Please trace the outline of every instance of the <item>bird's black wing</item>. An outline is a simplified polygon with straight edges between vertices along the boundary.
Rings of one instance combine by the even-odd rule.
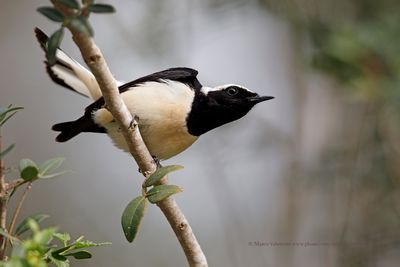
[[[182,67],[175,67],[177,68],[172,68],[151,74],[137,79],[119,86],[119,90],[120,94],[129,90],[141,84],[148,82],[162,82],[166,80],[178,81],[186,84],[190,86],[194,89],[201,88],[201,85],[197,78],[198,71],[190,68]],[[105,105],[105,102],[103,96],[90,105],[85,109],[85,114],[89,113],[90,116],[95,110],[99,109]]]
[[[188,85],[191,89],[201,89],[201,85],[197,78],[198,71],[190,68],[184,67],[177,67],[168,69],[148,75],[127,83],[119,87],[121,92],[125,91],[140,84],[153,81],[158,82],[162,82],[165,80],[169,80],[181,82]]]

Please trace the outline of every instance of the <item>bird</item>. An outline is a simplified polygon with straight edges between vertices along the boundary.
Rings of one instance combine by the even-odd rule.
[[[185,67],[174,67],[148,75],[126,83],[118,82],[120,95],[130,112],[136,116],[140,133],[151,155],[159,161],[168,159],[182,152],[192,145],[200,136],[216,128],[244,117],[256,104],[275,98],[271,96],[262,96],[242,86],[234,84],[229,84],[213,87],[203,86],[197,78],[198,71]],[[81,117],[75,120],[56,124],[52,126],[52,130],[59,132],[56,142],[65,142],[82,133],[88,132],[95,133],[107,133],[116,147],[128,152],[128,147],[118,125],[107,108],[99,86],[93,74],[58,47],[56,54],[56,63],[51,65],[45,60],[45,66],[48,74],[54,82],[77,93],[92,99],[93,103],[86,107]],[[46,52],[47,48],[48,37],[40,28],[35,28],[35,35],[42,49]]]

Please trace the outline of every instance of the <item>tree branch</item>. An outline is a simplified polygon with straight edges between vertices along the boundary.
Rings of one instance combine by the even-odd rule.
[[[4,163],[2,157],[0,160],[0,228],[5,231],[6,231],[6,227],[7,207],[6,208],[7,200],[7,196],[5,186],[6,185],[5,180],[4,171],[3,173],[4,167]],[[5,244],[5,240],[4,236],[0,236],[0,260],[4,260]],[[2,137],[0,132],[0,153],[2,150]]]
[[[145,177],[147,177],[156,170],[156,165],[153,159],[144,143],[137,126],[137,121],[134,119],[120,96],[116,81],[111,73],[101,52],[92,38],[75,30],[74,28],[69,27],[74,41],[80,50],[83,58],[98,82],[108,110],[109,110],[118,124],[128,145],[129,150]],[[206,258],[187,220],[175,201],[171,196],[157,204],[167,219],[174,231],[185,253],[188,262],[191,267],[204,267],[208,266]],[[67,11],[53,2],[58,9],[68,15]],[[165,177],[162,181],[163,184],[168,183]]]
[[[9,191],[13,190],[18,187],[24,184],[29,182],[29,180],[25,180],[21,178],[17,178],[19,179],[16,179],[10,182],[6,183],[5,184],[5,189],[6,193],[9,193]]]
[[[21,210],[23,204],[26,198],[28,193],[30,190],[32,186],[32,181],[30,181],[28,185],[25,189],[18,204],[14,214],[12,218],[11,224],[10,224],[8,232],[10,234],[12,234],[13,231],[16,223],[16,221]],[[5,242],[4,249],[5,250],[7,246],[9,239],[8,237],[7,237]]]

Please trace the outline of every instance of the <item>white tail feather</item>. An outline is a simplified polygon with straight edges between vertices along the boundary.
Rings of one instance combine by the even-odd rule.
[[[59,64],[55,64],[54,66],[50,67],[53,72],[68,85],[78,92],[95,100],[102,96],[100,89],[96,80],[93,74],[88,70],[76,61],[71,58],[65,53],[62,50],[58,49],[56,55],[57,59],[67,66],[71,68],[72,71],[66,68]]]
[[[78,93],[93,99],[94,100],[99,99],[102,95],[101,91],[97,82],[93,74],[87,69],[76,61],[70,57],[63,51],[61,49],[57,49],[56,54],[56,60],[55,64],[51,66],[46,61],[46,66],[48,73],[53,81],[61,85]],[[49,38],[43,31],[38,28],[35,28],[36,37],[42,49],[47,53],[47,43]],[[118,86],[122,85],[124,82],[116,81]]]

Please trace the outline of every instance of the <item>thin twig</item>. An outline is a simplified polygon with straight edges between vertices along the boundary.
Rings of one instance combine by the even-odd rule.
[[[25,180],[21,178],[15,180],[5,184],[5,191],[7,192],[11,190],[24,184],[30,182],[27,180]]]
[[[156,170],[156,165],[143,141],[138,128],[137,123],[120,96],[117,84],[100,50],[92,38],[75,30],[74,28],[69,28],[73,36],[74,41],[80,50],[84,60],[97,80],[107,107],[118,124],[128,145],[129,150],[143,174],[147,177]],[[204,267],[208,266],[206,258],[187,220],[175,201],[171,196],[157,204],[166,217],[174,231],[183,249],[189,264],[192,267]],[[54,1],[53,2],[57,8],[66,15],[68,15],[68,11]],[[163,179],[163,184],[167,183],[167,179]]]
[[[23,204],[26,198],[28,193],[30,190],[32,186],[32,181],[30,181],[25,189],[25,190],[23,193],[12,218],[12,219],[8,232],[10,234],[12,234],[13,231],[16,223],[16,221],[21,210]],[[6,248],[9,240],[8,236],[5,242],[4,251]]]
[[[7,200],[7,196],[5,188],[5,176],[3,172],[4,168],[4,163],[2,157],[0,160],[0,228],[5,231],[6,229],[6,225],[7,209],[6,204]],[[4,236],[0,236],[0,259],[2,260],[4,259],[5,245],[5,240]],[[0,153],[2,150],[2,137],[0,132]]]

